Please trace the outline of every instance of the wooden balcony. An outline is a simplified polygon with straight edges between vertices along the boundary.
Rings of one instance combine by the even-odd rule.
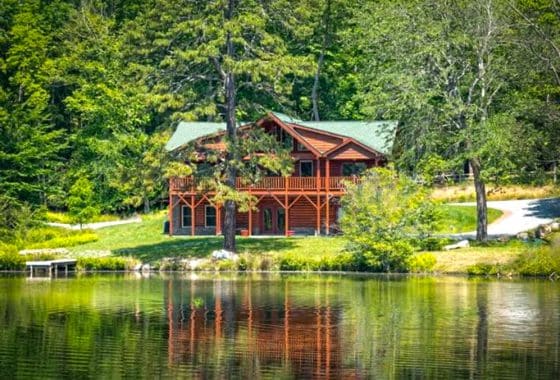
[[[321,177],[265,177],[260,181],[254,184],[246,184],[241,178],[237,178],[236,189],[253,193],[309,193],[320,192],[339,193],[344,192],[345,183],[357,183],[361,179],[358,177],[349,177],[338,176],[329,178]],[[191,177],[175,177],[170,180],[170,191],[173,193],[199,193],[203,191],[204,186],[198,183]]]

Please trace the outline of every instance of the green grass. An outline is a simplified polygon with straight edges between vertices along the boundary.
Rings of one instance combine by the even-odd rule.
[[[51,222],[69,224],[75,224],[68,213],[51,211],[46,211],[46,221]],[[115,221],[121,219],[118,215],[102,214],[97,216],[90,221],[91,223],[100,222]]]
[[[163,223],[165,216],[161,213],[143,216],[143,222],[104,228],[96,231],[99,237],[98,241],[71,248],[73,252],[82,252],[88,250],[111,250],[115,255],[132,256],[146,262],[152,262],[167,257],[206,257],[213,251],[222,248],[223,237],[205,236],[171,236],[163,234]],[[340,237],[326,238],[318,238],[312,237],[302,238],[298,237],[292,238],[245,238],[237,237],[238,253],[292,253],[297,252],[309,255],[319,255],[328,252],[335,253],[341,251],[344,243]]]
[[[468,232],[476,230],[476,206],[470,206],[440,205],[438,208],[442,217],[439,223],[437,233],[447,234]],[[496,209],[488,208],[488,222],[491,223],[503,215],[502,211]]]

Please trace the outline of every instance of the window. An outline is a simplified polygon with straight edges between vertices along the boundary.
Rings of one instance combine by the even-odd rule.
[[[305,152],[309,151],[301,142],[297,141],[296,146],[296,151]]]
[[[293,146],[293,139],[291,135],[286,132],[283,128],[279,127],[277,127],[276,132],[277,140],[282,143],[283,146],[287,148],[292,148]]]
[[[342,163],[342,174],[343,176],[347,176],[360,175],[366,168],[366,164],[362,162],[350,162],[346,163]]]
[[[206,227],[216,227],[216,211],[215,207],[206,204],[205,209],[205,223]]]
[[[182,227],[192,227],[192,211],[190,207],[185,205],[183,205],[182,208]]]
[[[313,161],[309,160],[303,160],[301,161],[300,162],[300,176],[305,177],[313,176]]]

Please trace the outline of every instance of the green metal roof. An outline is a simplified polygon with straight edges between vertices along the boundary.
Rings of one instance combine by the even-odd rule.
[[[222,131],[226,129],[226,122],[187,122],[181,121],[178,125],[175,131],[166,145],[167,151],[172,151],[184,145],[201,137]]]
[[[294,124],[347,137],[353,138],[359,142],[381,153],[386,155],[391,153],[397,124],[395,121],[376,121],[372,122],[356,121],[330,121],[308,122],[304,122],[292,123]]]
[[[282,122],[340,135],[340,136],[353,138],[363,144],[383,154],[389,154],[391,153],[397,125],[397,121],[322,121],[316,122],[306,121],[302,121],[283,114],[274,112],[272,114]],[[200,122],[181,122],[166,146],[167,150],[171,151],[180,147],[200,137],[213,134],[226,129],[225,123]]]

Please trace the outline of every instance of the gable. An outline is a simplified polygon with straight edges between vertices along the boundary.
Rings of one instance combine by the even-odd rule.
[[[323,153],[330,150],[340,144],[344,141],[342,137],[337,137],[316,131],[313,131],[296,126],[294,126],[294,130],[305,140],[311,145],[316,148],[319,152]]]
[[[350,142],[333,151],[328,154],[329,159],[336,160],[363,160],[374,159],[378,156],[370,151],[353,142]]]

